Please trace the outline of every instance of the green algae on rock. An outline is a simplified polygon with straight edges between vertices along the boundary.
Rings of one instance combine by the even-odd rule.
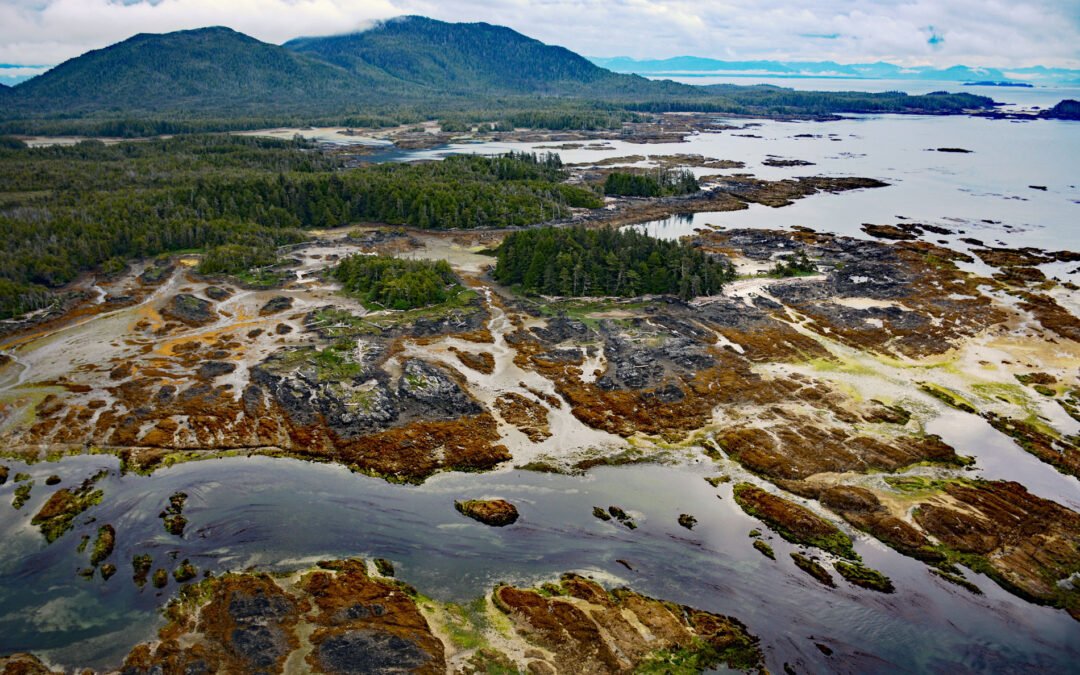
[[[853,560],[858,560],[859,556],[854,550],[851,539],[834,525],[825,520],[805,507],[770,493],[749,483],[739,483],[734,486],[734,497],[739,506],[748,514],[761,520],[783,538],[795,544],[814,546],[832,554]]]
[[[148,554],[137,554],[132,558],[133,582],[140,588],[146,584],[152,567],[153,561],[152,557]]]
[[[379,558],[375,558],[373,563],[378,574],[387,577],[395,577],[395,569],[393,563],[387,559]]]
[[[860,564],[854,564],[843,561],[837,561],[834,565],[834,569],[846,580],[854,585],[884,593],[892,593],[896,590],[890,579],[878,571]]]
[[[197,576],[198,570],[188,559],[184,559],[180,565],[174,569],[173,574],[174,579],[179,583],[183,583],[192,580]]]
[[[30,498],[32,489],[34,485],[34,481],[30,480],[17,485],[14,491],[14,497],[12,503],[12,507],[17,510],[22,508]]]
[[[91,552],[90,561],[91,565],[96,567],[110,556],[114,550],[116,533],[114,527],[109,524],[99,527],[95,541]]]
[[[775,561],[775,553],[770,545],[761,539],[755,539],[753,542],[753,547],[765,556]]]
[[[182,536],[188,521],[182,514],[188,495],[183,492],[176,492],[169,497],[169,504],[163,512],[159,515],[167,532],[176,536]]]
[[[819,563],[808,557],[796,552],[791,552],[791,557],[796,566],[824,585],[831,588],[835,588],[835,583],[832,577],[826,569]]]
[[[100,503],[104,495],[103,491],[93,486],[108,473],[103,471],[88,479],[75,489],[62,488],[53,493],[32,519],[31,524],[38,526],[48,542],[52,543],[70,529],[75,518],[91,507]]]

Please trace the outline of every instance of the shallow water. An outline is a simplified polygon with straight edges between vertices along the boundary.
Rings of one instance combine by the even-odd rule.
[[[771,670],[780,671],[784,662],[802,662],[801,671],[892,672],[982,670],[1000,667],[1063,672],[1080,656],[1077,624],[1062,612],[1033,606],[1004,593],[988,580],[971,575],[987,594],[981,598],[932,577],[924,566],[862,537],[856,546],[866,561],[891,576],[899,591],[889,596],[853,588],[838,579],[839,589],[829,591],[795,568],[787,554],[793,547],[775,537],[776,563],[754,551],[746,532],[760,525],[734,506],[729,485],[714,490],[702,478],[718,471],[711,463],[691,456],[683,465],[603,468],[581,478],[511,471],[480,475],[444,474],[420,486],[396,486],[337,467],[284,459],[231,458],[174,466],[149,477],[114,474],[101,482],[106,501],[86,513],[75,530],[47,548],[28,520],[53,489],[42,487],[43,477],[57,472],[67,485],[118,463],[107,456],[84,456],[28,468],[14,462],[11,470],[28,470],[39,480],[29,504],[17,513],[5,507],[0,529],[6,543],[0,554],[0,650],[41,649],[59,663],[115,664],[135,641],[150,638],[156,627],[153,611],[171,590],[137,589],[129,580],[131,555],[147,552],[169,570],[185,557],[207,569],[285,569],[318,559],[358,555],[391,558],[403,579],[439,600],[467,601],[500,581],[528,584],[571,570],[591,574],[608,583],[627,583],[641,592],[740,617],[763,641]],[[74,552],[80,534],[107,522],[117,527],[116,576],[107,583],[75,577],[86,558]],[[512,499],[523,514],[517,525],[489,529],[454,512],[453,499],[493,497]],[[183,540],[166,534],[157,515],[176,489],[190,494],[185,513],[190,522]],[[611,504],[622,506],[638,521],[637,531],[593,518],[591,508]],[[678,513],[694,513],[699,523],[691,532],[675,524]],[[837,653],[826,659],[812,643],[823,642]],[[12,487],[0,488],[5,500]],[[741,477],[738,467],[724,468]]]
[[[557,152],[568,163],[594,162],[617,157],[688,154],[746,162],[745,169],[693,169],[698,176],[749,173],[769,181],[806,175],[873,177],[889,183],[889,187],[807,197],[781,209],[752,204],[748,210],[677,215],[642,224],[641,228],[659,237],[678,238],[706,226],[772,228],[803,226],[834,233],[866,237],[860,228],[863,223],[890,224],[906,221],[941,226],[955,231],[950,235],[927,234],[924,238],[960,250],[971,250],[960,238],[972,237],[992,246],[1031,246],[1052,250],[1080,250],[1080,132],[1080,123],[1050,120],[1020,122],[955,116],[850,116],[841,121],[821,122],[752,121],[747,129],[690,135],[684,143],[636,144],[622,141],[584,142],[585,148],[556,149],[561,143],[460,143],[422,151],[388,151],[371,158],[388,161],[432,159],[458,153],[496,154],[516,150]],[[1064,280],[1080,281],[1077,264],[1046,265],[1043,270]],[[770,167],[761,163],[770,156],[814,162],[814,166]],[[960,147],[971,153],[938,153],[940,147]],[[968,269],[985,274],[989,269],[977,262]],[[747,124],[746,120],[719,118],[733,125]]]

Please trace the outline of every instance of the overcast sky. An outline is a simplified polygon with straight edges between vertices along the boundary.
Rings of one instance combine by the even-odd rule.
[[[908,65],[948,66],[958,64],[1001,67],[1039,65],[1080,68],[1080,0],[428,0],[0,0],[0,69],[6,76],[34,73],[91,49],[104,47],[139,32],[162,32],[220,24],[277,44],[296,36],[341,33],[363,28],[378,20],[404,14],[420,14],[449,21],[484,21],[509,26],[525,34],[591,56],[627,56],[649,58],[691,55],[728,59],[829,60],[846,63],[882,60]]]

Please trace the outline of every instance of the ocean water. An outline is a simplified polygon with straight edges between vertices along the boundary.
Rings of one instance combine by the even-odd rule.
[[[1080,627],[1063,612],[1025,603],[979,575],[968,575],[986,594],[979,597],[932,576],[925,566],[855,532],[857,550],[868,564],[890,576],[898,590],[892,596],[855,588],[838,579],[838,589],[827,589],[793,566],[788,553],[797,548],[767,533],[778,558],[774,563],[753,549],[747,532],[761,525],[734,505],[730,484],[714,489],[702,479],[724,470],[739,480],[753,479],[735,465],[721,467],[693,455],[677,466],[633,466],[597,469],[584,476],[561,476],[518,471],[439,475],[421,486],[392,485],[339,467],[287,459],[231,458],[175,466],[148,476],[114,474],[100,482],[106,500],[77,521],[76,529],[48,547],[27,521],[54,488],[42,488],[43,477],[56,472],[70,485],[102,469],[117,470],[117,459],[83,455],[47,465],[12,464],[12,471],[29,471],[38,482],[30,502],[22,511],[0,510],[0,653],[31,649],[65,665],[115,666],[135,642],[151,639],[161,622],[155,611],[175,589],[173,582],[163,591],[132,585],[129,562],[134,554],[151,553],[155,567],[173,568],[183,559],[216,572],[231,569],[287,570],[342,556],[384,557],[393,561],[401,578],[437,600],[462,602],[475,598],[500,581],[531,585],[574,570],[611,585],[630,585],[640,592],[740,618],[762,641],[770,671],[781,672],[783,662],[797,664],[799,672],[1067,672],[1080,656]],[[106,582],[80,579],[75,573],[87,559],[74,551],[79,537],[107,521],[117,527],[116,576]],[[504,497],[517,504],[522,518],[513,526],[491,529],[455,512],[454,499]],[[186,492],[188,526],[183,539],[166,534],[157,515],[177,489]],[[622,506],[639,524],[635,531],[591,516],[592,506]],[[678,513],[693,513],[699,522],[691,532],[676,524]],[[828,645],[835,653],[826,658],[813,643]]]
[[[863,115],[825,122],[752,121],[719,117],[717,121],[745,128],[690,135],[682,143],[638,144],[618,140],[585,143],[583,148],[559,149],[560,143],[460,143],[422,151],[396,152],[385,158],[396,161],[433,159],[456,153],[492,154],[524,150],[558,152],[566,163],[589,163],[619,157],[690,154],[743,161],[746,168],[726,170],[693,168],[697,176],[747,174],[770,180],[809,176],[854,176],[875,178],[888,183],[888,187],[809,196],[781,209],[752,204],[748,210],[681,214],[639,225],[656,237],[675,238],[690,235],[698,228],[710,226],[784,229],[796,226],[864,238],[863,223],[892,224],[903,222],[925,223],[950,229],[954,234],[926,237],[962,251],[973,248],[962,238],[974,238],[990,246],[1030,246],[1051,250],[1080,250],[1080,122],[1049,120],[1018,121],[952,116]],[[1049,275],[1080,282],[1076,264],[1045,266]],[[769,167],[762,163],[771,157],[809,161],[813,166]],[[936,148],[963,148],[967,153],[938,152]],[[648,166],[647,160],[626,165]],[[989,271],[975,264],[972,271]]]

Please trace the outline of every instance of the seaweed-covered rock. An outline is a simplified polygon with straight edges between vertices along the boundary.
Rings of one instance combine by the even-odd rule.
[[[54,541],[70,528],[74,519],[89,508],[99,503],[103,497],[104,492],[94,487],[96,483],[104,474],[100,473],[83,482],[79,487],[72,489],[62,488],[53,493],[31,520],[32,524],[38,526],[49,544]]]
[[[265,316],[277,313],[291,309],[294,303],[293,298],[286,296],[275,296],[269,300],[260,308],[259,312],[260,316]]]
[[[187,518],[183,515],[183,511],[188,495],[183,492],[177,492],[169,497],[169,504],[164,511],[159,514],[159,518],[163,518],[163,525],[168,533],[178,536],[182,536],[187,523]]]
[[[232,294],[230,290],[217,286],[209,286],[204,291],[205,295],[209,298],[215,301],[221,301],[229,298]]]
[[[387,559],[377,558],[372,561],[377,571],[381,576],[391,577],[395,577],[395,569],[393,563]]]
[[[498,527],[509,525],[515,522],[519,516],[517,509],[512,503],[501,499],[494,500],[473,500],[455,501],[455,508],[464,515],[485,524]]]
[[[107,524],[102,526],[98,529],[97,536],[93,546],[90,559],[91,565],[96,566],[108,558],[114,550],[116,533],[114,526]]]
[[[184,583],[193,579],[197,576],[198,570],[188,559],[184,559],[180,565],[173,571],[173,578],[179,583]]]
[[[851,539],[834,525],[814,513],[805,507],[770,493],[749,483],[739,483],[734,488],[735,501],[750,515],[759,518],[786,540],[799,544],[814,546],[839,556],[855,560],[859,558],[853,548]]]
[[[161,315],[169,319],[175,320],[190,326],[200,326],[210,323],[217,317],[210,302],[191,294],[183,293],[172,297],[160,310]]]
[[[762,656],[756,640],[737,619],[659,601],[625,589],[609,592],[594,582],[577,575],[567,574],[556,584],[545,584],[546,593],[507,586],[499,586],[493,593],[494,604],[514,621],[514,631],[544,650],[537,652],[528,672],[542,673],[569,672],[579,673],[676,672],[672,666],[679,657],[686,658],[699,669],[712,669],[722,664],[733,668],[749,670],[762,667]]]
[[[196,373],[197,377],[208,380],[216,377],[234,372],[237,368],[235,363],[220,361],[207,361],[200,366]]]
[[[831,588],[835,588],[835,583],[832,577],[826,569],[820,564],[814,560],[797,552],[791,552],[791,558],[797,567],[811,576],[820,583]]]
[[[854,564],[841,561],[837,561],[834,566],[835,570],[850,583],[857,586],[884,593],[893,593],[895,589],[890,579],[880,572],[860,564]]]
[[[141,587],[145,585],[152,568],[153,560],[149,554],[137,554],[132,558],[133,581],[137,586]]]

